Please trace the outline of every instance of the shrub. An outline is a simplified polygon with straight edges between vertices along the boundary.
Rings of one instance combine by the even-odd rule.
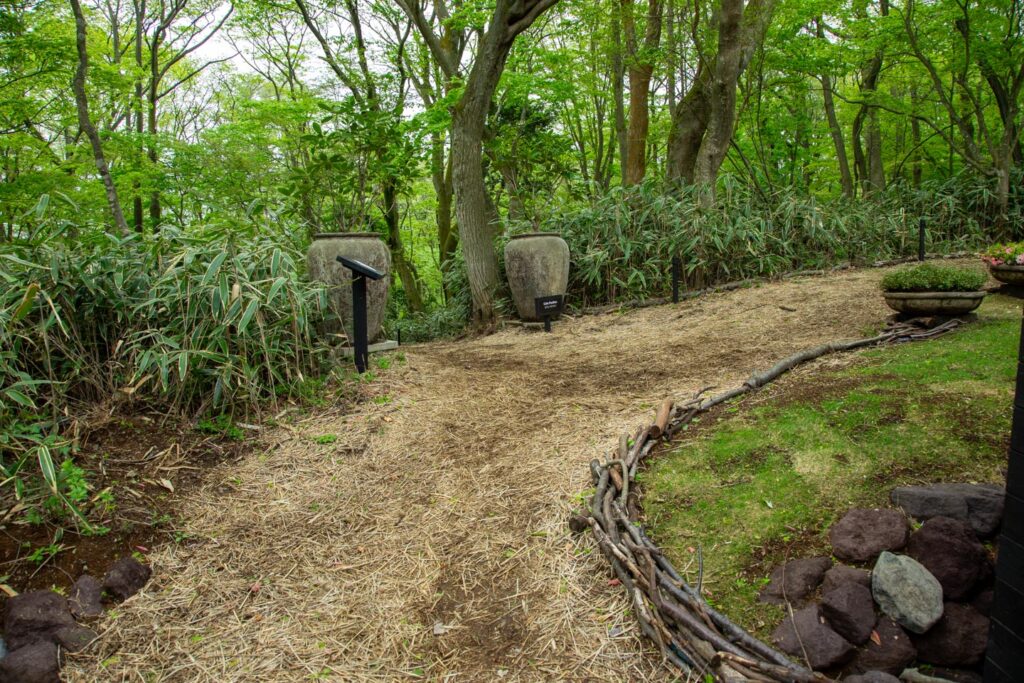
[[[307,373],[318,373],[326,350],[313,329],[326,305],[324,287],[304,281],[300,239],[268,225],[240,233],[215,226],[196,226],[188,230],[166,227],[157,235],[113,236],[100,227],[53,224],[13,242],[0,243],[0,280],[5,286],[0,298],[0,462],[5,490],[39,501],[55,496],[74,514],[78,514],[68,476],[72,442],[62,436],[62,428],[79,403],[109,400],[128,401],[179,414],[252,412],[299,386]]]
[[[727,281],[756,277],[770,277],[797,270],[827,268],[843,262],[864,263],[907,255],[916,248],[918,218],[927,218],[929,250],[945,253],[975,247],[986,239],[980,218],[962,211],[960,204],[946,196],[963,190],[957,186],[931,188],[931,194],[897,188],[868,201],[823,201],[783,189],[766,198],[735,182],[724,182],[715,207],[704,208],[689,189],[670,191],[654,182],[631,188],[615,188],[589,205],[558,211],[534,229],[561,233],[569,245],[572,261],[568,297],[573,304],[586,305],[668,294],[672,256],[681,257],[686,288],[700,288]]]
[[[1024,265],[1024,242],[1014,242],[1016,243],[996,244],[991,247],[982,254],[983,260],[990,265],[996,266],[1007,265]]]
[[[980,290],[987,280],[985,274],[976,270],[926,263],[888,273],[882,278],[881,287],[886,292],[924,292],[928,291],[947,292],[971,292]]]

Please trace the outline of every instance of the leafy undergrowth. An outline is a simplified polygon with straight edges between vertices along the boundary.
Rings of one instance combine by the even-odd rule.
[[[709,414],[691,427],[675,450],[658,455],[641,478],[646,515],[654,537],[692,582],[697,580],[697,547],[702,548],[706,597],[740,623],[764,637],[783,616],[783,608],[759,603],[756,596],[773,566],[788,559],[830,553],[826,531],[849,507],[887,507],[889,491],[897,485],[943,481],[1004,482],[1020,324],[1020,302],[991,295],[979,313],[979,322],[937,340],[871,350],[847,359],[842,368],[802,370],[761,392]]]

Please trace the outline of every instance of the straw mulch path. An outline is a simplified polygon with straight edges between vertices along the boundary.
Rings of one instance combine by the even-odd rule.
[[[87,652],[69,659],[64,672],[69,681],[378,681],[420,678],[440,681],[669,680],[674,676],[639,637],[638,627],[589,534],[576,538],[567,531],[566,520],[591,485],[588,460],[614,449],[618,435],[649,419],[663,397],[686,397],[706,385],[730,386],[797,350],[834,340],[861,336],[888,315],[876,286],[883,271],[867,270],[766,285],[655,308],[563,321],[551,335],[514,328],[475,340],[407,347],[407,364],[369,386],[379,398],[348,416],[327,412],[290,427],[272,429],[264,450],[212,473],[206,486],[187,498],[181,526],[194,541],[153,552],[154,577],[149,586],[98,626],[103,638]],[[338,434],[335,444],[317,443],[323,434]]]

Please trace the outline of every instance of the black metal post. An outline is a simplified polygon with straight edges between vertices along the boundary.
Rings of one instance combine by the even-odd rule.
[[[984,673],[984,683],[1007,683],[1024,681],[1024,318],[1022,326],[1006,486],[1005,508],[998,548],[994,595]]]
[[[918,260],[923,262],[925,259],[925,244],[926,236],[925,232],[926,228],[926,222],[923,217],[919,219],[919,232],[918,255]]]
[[[552,329],[551,322],[551,317],[546,315],[543,319],[545,332],[551,333]]]
[[[679,302],[681,271],[681,259],[677,256],[672,257],[672,298],[674,304]]]
[[[367,313],[366,277],[362,275],[356,275],[353,280],[352,288],[353,298],[353,330],[354,334],[353,345],[355,364],[358,372],[362,373],[366,371],[368,364]]]

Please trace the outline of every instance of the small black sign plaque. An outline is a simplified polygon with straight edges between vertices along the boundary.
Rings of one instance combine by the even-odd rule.
[[[550,331],[550,322],[561,314],[564,304],[564,295],[551,295],[553,296],[535,297],[535,309],[536,317],[544,321],[546,331]]]

